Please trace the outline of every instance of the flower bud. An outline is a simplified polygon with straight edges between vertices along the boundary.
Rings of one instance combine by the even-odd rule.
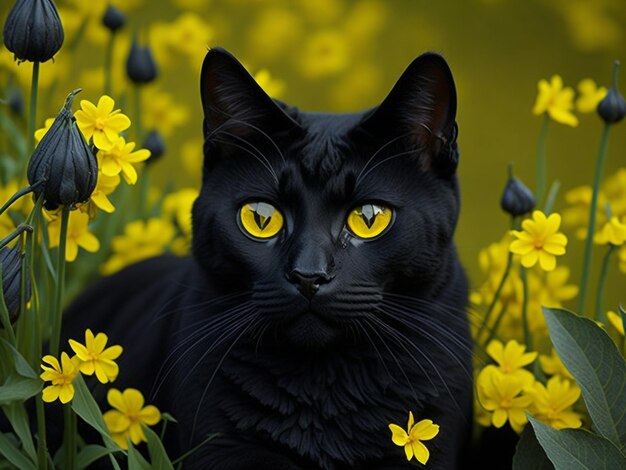
[[[126,22],[126,16],[117,8],[109,4],[102,19],[102,24],[107,28],[113,33],[124,26]]]
[[[28,181],[32,185],[41,182],[35,189],[34,193],[37,198],[43,193],[44,201],[44,207],[49,210],[54,210],[60,205],[73,207],[77,204],[88,200],[96,186],[98,170],[97,161],[80,131],[72,114],[71,107],[74,96],[81,90],[73,91],[67,98],[66,102],[47,133],[43,137],[33,154],[29,162],[27,172]]]
[[[139,46],[136,36],[132,43],[130,52],[127,60],[126,67],[127,75],[132,82],[136,84],[145,84],[154,80],[158,75],[157,65],[153,57],[151,50],[148,46]]]
[[[3,35],[5,47],[13,53],[19,61],[45,62],[52,58],[60,49],[64,40],[64,31],[55,4],[53,0],[17,0],[9,14],[4,25]]]
[[[626,102],[618,90],[618,78],[619,61],[616,61],[614,65],[613,83],[611,87],[603,100],[600,101],[597,108],[598,113],[605,123],[610,124],[614,124],[622,120],[626,115]]]
[[[15,322],[19,316],[21,289],[21,280],[22,256],[17,248],[12,248],[4,247],[0,249],[0,265],[2,268],[2,289],[5,302],[8,310],[11,323]],[[29,301],[31,294],[31,288],[29,280],[27,278],[26,300]]]
[[[151,130],[147,135],[143,143],[142,147],[150,151],[150,158],[145,162],[148,164],[152,164],[164,154],[166,149],[164,140],[158,130]]]
[[[526,214],[532,211],[535,206],[535,199],[532,193],[524,183],[518,179],[510,175],[501,198],[501,208],[507,213],[514,217]]]

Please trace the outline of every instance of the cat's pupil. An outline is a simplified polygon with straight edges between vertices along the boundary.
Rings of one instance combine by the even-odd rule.
[[[274,213],[275,209],[272,205],[266,203],[260,202],[249,205],[251,209],[254,214],[253,216],[256,223],[260,230],[264,230],[269,224]]]
[[[378,215],[383,212],[383,208],[377,205],[370,204],[366,204],[361,207],[361,217],[364,222],[368,228],[372,227]]]

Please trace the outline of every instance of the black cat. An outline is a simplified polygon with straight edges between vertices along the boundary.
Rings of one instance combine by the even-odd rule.
[[[406,70],[383,103],[370,111],[352,114],[305,113],[269,98],[234,57],[218,47],[207,53],[201,76],[201,92],[204,109],[205,160],[201,193],[193,208],[193,258],[163,257],[140,263],[96,284],[67,311],[65,337],[82,338],[84,328],[106,332],[114,343],[124,345],[116,388],[141,388],[150,402],[175,416],[179,424],[168,428],[167,448],[174,458],[215,433],[220,433],[185,461],[188,468],[235,469],[276,469],[410,468],[402,449],[392,444],[389,422],[405,427],[409,412],[440,425],[440,434],[426,444],[431,453],[428,469],[460,468],[472,418],[471,343],[466,315],[467,284],[452,238],[460,209],[456,174],[456,91],[451,73],[443,57],[431,53],[420,56]]]

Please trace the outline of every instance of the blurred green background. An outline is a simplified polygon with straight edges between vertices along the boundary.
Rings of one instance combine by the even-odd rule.
[[[235,54],[273,95],[304,110],[349,111],[372,107],[382,100],[409,62],[422,52],[433,50],[445,55],[453,71],[458,89],[459,144],[461,151],[460,175],[463,207],[456,241],[474,286],[482,282],[476,259],[480,248],[502,237],[510,223],[499,207],[500,193],[505,183],[507,162],[513,162],[516,174],[533,189],[536,145],[542,118],[531,114],[539,80],[560,73],[566,85],[574,86],[585,77],[609,87],[614,59],[626,60],[626,0],[461,0],[455,1],[397,0],[120,0],[111,2],[128,15],[128,22],[115,41],[114,99],[134,121],[131,88],[123,73],[133,31],[152,47],[161,70],[157,82],[143,90],[142,128],[156,128],[166,137],[167,155],[152,168],[157,189],[199,186],[201,151],[201,118],[198,79],[201,62],[208,45],[221,45]],[[57,112],[69,90],[79,87],[85,88],[81,98],[96,102],[103,89],[102,65],[108,36],[100,21],[106,0],[62,0],[57,1],[66,32],[66,43],[54,61],[42,65],[41,100],[37,127]],[[580,184],[591,184],[602,124],[595,114],[580,116],[580,126],[572,128],[551,122],[548,147],[549,181],[560,179],[562,187],[555,209],[564,208],[563,193]],[[16,65],[5,49],[0,57],[1,85],[17,84],[27,91],[30,78],[30,64]],[[626,165],[626,123],[613,129],[605,176]],[[572,267],[572,281],[578,283],[583,244],[568,230],[571,242],[564,262]],[[624,276],[613,266],[607,306],[626,300],[621,294]],[[13,1],[3,0],[0,11],[3,21]],[[626,71],[622,71],[622,89],[626,91]],[[600,255],[597,249],[594,264],[598,267]],[[595,289],[596,278],[593,274],[590,289]]]

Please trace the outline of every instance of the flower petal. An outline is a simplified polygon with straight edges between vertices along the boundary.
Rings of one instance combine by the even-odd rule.
[[[399,426],[395,424],[390,424],[389,427],[392,433],[392,442],[399,446],[404,446],[408,441],[409,437],[405,430]]]
[[[414,453],[416,458],[421,464],[425,465],[429,458],[430,454],[427,448],[424,444],[419,441],[413,441],[412,444],[412,449]]]

